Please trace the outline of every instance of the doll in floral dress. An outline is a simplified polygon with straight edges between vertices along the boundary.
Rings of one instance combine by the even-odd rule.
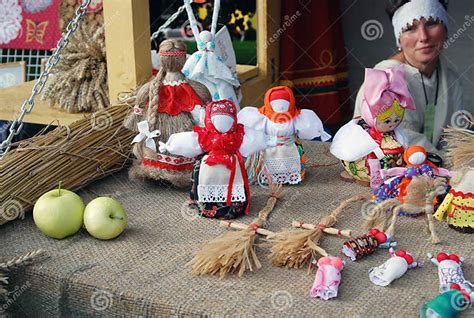
[[[276,143],[261,131],[254,130],[237,123],[237,110],[235,104],[229,100],[218,100],[210,103],[206,108],[204,127],[195,126],[192,132],[184,132],[171,135],[167,143],[160,143],[160,151],[188,157],[202,156],[196,161],[192,177],[192,187],[190,193],[191,204],[198,208],[201,216],[223,219],[232,219],[247,213],[249,209],[250,193],[243,157],[266,148]]]
[[[410,94],[405,79],[403,66],[397,66],[387,70],[365,69],[364,98],[361,110],[361,118],[355,118],[341,128],[334,137],[330,150],[333,155],[342,161],[347,174],[354,179],[366,184],[372,181],[374,187],[379,184],[378,170],[401,166],[403,153],[408,141],[399,127],[406,109],[415,109],[415,104]]]
[[[304,150],[300,140],[304,139],[311,140],[319,136],[324,142],[332,137],[324,131],[322,123],[318,116],[311,110],[297,108],[292,90],[285,86],[270,88],[266,93],[263,106],[259,108],[251,107],[246,107],[241,110],[238,115],[239,122],[247,126],[273,136],[277,139],[277,145],[249,158],[247,163],[249,175],[257,177],[260,184],[268,184],[268,176],[272,176],[272,182],[276,184],[299,184],[304,178]]]

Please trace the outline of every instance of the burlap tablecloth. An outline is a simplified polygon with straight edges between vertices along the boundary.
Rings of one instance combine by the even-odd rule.
[[[218,221],[194,216],[183,208],[188,195],[186,191],[160,186],[151,182],[130,182],[125,171],[93,184],[79,192],[86,203],[98,196],[112,196],[121,201],[128,212],[129,224],[125,232],[113,241],[101,241],[93,238],[84,230],[64,240],[57,240],[46,237],[37,230],[29,213],[25,220],[11,222],[0,229],[0,254],[2,258],[9,258],[41,247],[49,252],[50,258],[15,273],[11,279],[11,286],[17,286],[21,292],[11,307],[17,315],[40,316],[157,316],[218,315],[365,317],[405,316],[416,317],[421,305],[438,294],[437,268],[427,261],[426,253],[445,251],[466,257],[464,269],[465,277],[474,281],[473,235],[459,233],[438,222],[436,226],[443,244],[435,246],[428,243],[424,219],[400,218],[395,232],[400,246],[425,261],[425,268],[412,270],[388,287],[379,287],[372,284],[367,276],[369,268],[383,263],[389,256],[387,250],[379,250],[373,255],[354,263],[346,259],[347,265],[343,271],[338,297],[329,301],[310,298],[309,291],[314,279],[314,272],[308,275],[306,269],[298,270],[272,267],[266,258],[268,251],[262,248],[257,249],[264,268],[256,272],[246,273],[241,279],[233,276],[220,280],[216,277],[194,277],[185,265],[201,244],[228,230],[218,226]],[[286,187],[286,198],[279,203],[269,219],[269,229],[276,231],[289,226],[293,219],[316,223],[345,199],[370,189],[339,179],[342,168],[328,152],[328,143],[305,142],[308,169],[303,185]],[[363,217],[360,203],[349,208],[336,226],[342,229],[351,228],[354,234],[362,234]],[[265,190],[253,186],[252,191],[251,216],[240,220],[247,223],[266,202]],[[344,239],[332,236],[324,236],[321,247],[337,256]],[[474,316],[473,308],[463,313],[461,317]]]

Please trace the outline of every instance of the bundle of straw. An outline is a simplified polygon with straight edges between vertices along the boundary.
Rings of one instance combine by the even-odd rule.
[[[2,298],[6,297],[8,293],[7,288],[8,282],[8,278],[7,273],[19,268],[25,266],[29,265],[46,255],[46,251],[39,249],[20,256],[3,263],[0,263],[0,303]]]
[[[0,161],[0,177],[2,189],[0,196],[0,225],[23,216],[24,212],[32,208],[36,200],[44,193],[55,188],[61,180],[65,188],[73,190],[79,189],[95,180],[102,178],[123,168],[131,153],[131,143],[134,133],[123,127],[122,122],[128,111],[128,106],[114,106],[90,115],[67,126],[60,126],[54,130],[44,135],[37,136],[14,145],[15,149]]]
[[[322,256],[328,256],[327,252],[319,246],[323,233],[350,236],[350,230],[341,231],[331,228],[337,221],[342,212],[351,204],[355,202],[370,199],[371,196],[366,194],[360,194],[344,201],[330,214],[322,218],[318,224],[314,225],[309,225],[298,222],[293,222],[293,227],[309,228],[309,230],[299,229],[288,229],[267,237],[268,244],[270,245],[271,254],[269,256],[272,264],[279,267],[298,268],[302,267],[313,259],[316,259],[318,254]]]
[[[470,167],[474,166],[474,132],[465,129],[451,128],[447,128],[443,130],[445,134],[444,137],[448,144],[446,156],[451,165],[453,170],[458,170],[465,167]]]
[[[193,275],[215,274],[219,274],[220,278],[224,278],[227,274],[237,272],[239,278],[248,270],[260,269],[262,266],[255,252],[255,242],[257,234],[272,235],[273,233],[267,230],[261,228],[264,224],[279,198],[283,196],[280,185],[271,185],[270,188],[271,193],[264,208],[259,213],[257,218],[249,225],[233,222],[221,221],[222,226],[240,229],[240,231],[232,231],[225,233],[203,245],[201,249],[196,253],[194,257],[186,266],[191,266]]]

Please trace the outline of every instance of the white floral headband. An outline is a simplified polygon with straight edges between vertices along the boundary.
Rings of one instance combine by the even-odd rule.
[[[399,42],[400,34],[407,26],[412,24],[414,20],[419,20],[422,18],[428,19],[433,18],[442,22],[447,29],[448,25],[448,16],[447,12],[441,3],[437,0],[412,0],[399,8],[395,13],[393,17],[392,22],[394,28],[394,32],[397,43],[397,46],[400,46]]]

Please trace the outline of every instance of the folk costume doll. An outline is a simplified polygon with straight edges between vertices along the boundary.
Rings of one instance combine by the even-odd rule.
[[[397,167],[389,169],[384,169],[380,171],[381,178],[389,178],[374,192],[377,204],[378,203],[390,198],[398,198],[401,203],[404,203],[404,197],[406,196],[408,186],[413,177],[417,176],[426,175],[432,178],[437,177],[450,177],[450,172],[446,169],[437,167],[427,159],[427,152],[422,146],[410,146],[404,151],[403,159],[406,164],[406,167]]]
[[[398,242],[392,242],[390,237],[383,232],[377,229],[371,229],[368,233],[351,239],[345,242],[341,250],[342,253],[353,261],[355,261],[367,255],[373,254],[377,249],[385,249],[396,246]]]
[[[243,157],[275,144],[263,132],[253,130],[237,123],[237,110],[235,104],[228,100],[212,101],[206,108],[205,121],[205,127],[195,126],[192,132],[184,132],[171,135],[166,144],[160,142],[160,151],[167,151],[173,154],[189,157],[194,157],[204,154],[200,160],[196,161],[192,177],[193,184],[190,193],[191,202],[199,210],[201,215],[206,217],[224,219],[232,219],[248,213],[250,197],[250,192],[244,165]]]
[[[398,127],[403,119],[405,109],[415,109],[415,105],[406,85],[403,67],[398,66],[391,69],[383,70],[365,69],[364,98],[361,111],[361,118],[355,118],[341,128],[334,137],[330,150],[333,155],[342,161],[347,174],[354,179],[368,184],[374,178],[372,182],[375,187],[379,182],[378,170],[401,166],[404,149],[407,145],[406,138]]]
[[[420,318],[452,318],[456,317],[459,313],[465,310],[469,305],[469,303],[461,292],[455,289],[452,289],[439,295],[426,303],[420,308]]]
[[[214,7],[212,19],[212,24],[210,32],[206,30],[199,32],[196,20],[189,0],[184,0],[185,5],[192,32],[196,41],[198,50],[189,57],[184,66],[183,71],[186,77],[201,83],[205,85],[209,90],[213,100],[228,99],[235,103],[238,110],[239,108],[236,92],[240,87],[240,83],[235,72],[234,72],[225,64],[223,60],[215,51],[216,46],[215,41],[217,27],[217,23],[220,7],[220,0],[214,1]]]
[[[238,115],[239,122],[247,126],[277,138],[277,145],[247,159],[247,168],[251,177],[255,176],[260,184],[267,184],[270,175],[274,184],[299,184],[304,178],[305,164],[304,151],[300,139],[310,140],[320,136],[324,142],[332,137],[324,131],[322,123],[318,116],[311,110],[297,108],[292,90],[285,86],[280,86],[269,89],[264,97],[264,106],[259,108],[251,107],[246,107],[241,110]]]
[[[396,252],[390,247],[389,252],[391,256],[386,262],[379,266],[369,269],[369,277],[372,282],[376,285],[385,287],[392,283],[395,280],[401,277],[406,273],[408,269],[420,267],[421,265],[414,261],[413,256],[409,253],[405,252],[404,250],[400,250]]]
[[[313,285],[310,291],[310,296],[314,298],[320,298],[326,300],[337,297],[339,286],[341,282],[341,272],[344,266],[344,262],[338,257],[326,256],[328,257],[322,257],[317,261],[318,268]]]
[[[168,153],[159,154],[156,149],[156,141],[168,139],[170,135],[179,132],[191,130],[194,125],[198,122],[204,110],[203,105],[210,101],[210,95],[204,85],[189,80],[180,72],[186,60],[186,48],[184,42],[177,40],[165,40],[160,45],[159,53],[161,67],[156,77],[138,90],[134,112],[129,117],[135,116],[135,119],[128,119],[128,128],[140,132],[133,140],[134,144],[133,151],[137,159],[130,170],[130,176],[138,178],[149,178],[168,182],[178,187],[187,187],[190,183],[190,177],[193,169],[194,157],[175,156]],[[141,124],[133,124],[134,120]]]
[[[441,221],[445,215],[449,226],[459,231],[467,233],[474,233],[474,133],[465,129],[448,129],[446,136],[448,143],[448,156],[453,165],[453,177],[450,181],[451,188],[434,215],[435,218]]]

